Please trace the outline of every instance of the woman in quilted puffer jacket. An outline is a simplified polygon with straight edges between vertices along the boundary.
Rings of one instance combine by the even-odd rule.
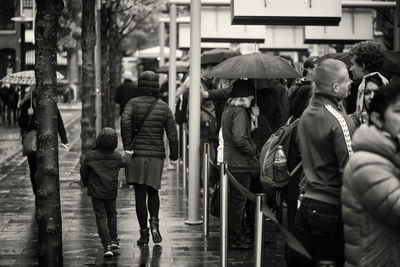
[[[353,137],[353,149],[355,153],[349,160],[344,173],[342,191],[341,193],[345,240],[345,266],[400,266],[400,150],[399,146],[400,130],[400,82],[391,82],[376,93],[370,104],[369,115],[370,126],[363,124],[355,133]]]
[[[135,192],[136,212],[140,227],[140,238],[137,242],[137,246],[144,246],[148,245],[149,239],[149,230],[147,222],[148,212],[150,215],[150,228],[154,243],[160,243],[162,239],[159,229],[159,220],[158,215],[159,211],[160,201],[158,192],[161,187],[161,180],[165,155],[164,136],[164,131],[168,139],[169,149],[169,158],[176,161],[178,157],[178,145],[176,123],[172,112],[166,103],[158,98],[160,91],[158,75],[151,71],[146,71],[138,76],[138,90],[141,96],[129,100],[125,108],[121,118],[121,133],[124,149],[127,153],[132,154],[132,158],[128,168],[127,183],[134,185]]]

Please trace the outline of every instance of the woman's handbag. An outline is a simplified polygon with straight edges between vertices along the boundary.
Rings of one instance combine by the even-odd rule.
[[[22,139],[23,149],[23,155],[26,156],[31,156],[35,154],[37,150],[36,135],[36,131],[34,130],[32,130],[23,135]]]

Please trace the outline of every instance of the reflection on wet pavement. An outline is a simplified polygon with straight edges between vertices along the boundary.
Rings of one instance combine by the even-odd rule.
[[[90,199],[79,183],[80,127],[80,120],[75,120],[68,128],[69,138],[73,146],[70,152],[60,151],[60,169],[63,239],[64,266],[173,266],[220,266],[219,239],[219,220],[211,216],[210,221],[210,234],[208,238],[202,237],[202,225],[190,226],[183,223],[187,218],[187,195],[182,187],[182,180],[176,178],[175,171],[165,170],[160,193],[160,230],[164,239],[160,245],[154,245],[150,240],[149,247],[137,248],[136,241],[139,237],[139,229],[134,206],[134,191],[126,187],[120,188],[117,201],[118,215],[118,231],[121,247],[114,257],[109,259],[103,258],[103,250],[98,235]],[[0,162],[1,171],[0,176],[0,245],[0,266],[27,266],[36,264],[37,228],[34,218],[34,200],[29,179],[26,159],[19,154],[14,156],[6,162]],[[265,247],[264,266],[285,266],[283,253],[284,247],[284,242],[274,227],[267,223],[266,228],[266,236],[270,241]],[[252,266],[253,251],[229,251],[229,266]],[[72,116],[76,117],[81,111],[76,111]]]

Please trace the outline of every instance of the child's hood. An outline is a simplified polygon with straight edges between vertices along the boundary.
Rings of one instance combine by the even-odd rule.
[[[96,148],[100,148],[105,149],[110,151],[114,151],[117,148],[118,144],[118,139],[117,134],[115,130],[109,127],[104,127],[100,132],[96,140]]]

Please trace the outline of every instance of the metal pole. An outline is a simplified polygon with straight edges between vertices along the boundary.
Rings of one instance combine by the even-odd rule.
[[[177,181],[179,184],[180,172],[180,150],[181,138],[180,136],[181,132],[181,128],[178,124],[177,126],[176,124],[177,130],[178,136],[177,134],[178,140],[178,158],[176,162],[176,173]]]
[[[221,253],[221,267],[228,267],[228,177],[226,171],[227,167],[227,163],[221,163],[220,168],[220,207],[221,235],[220,247]]]
[[[203,194],[203,236],[207,237],[209,233],[209,178],[210,156],[210,144],[208,143],[204,143],[203,148],[203,189],[204,187]]]
[[[176,45],[177,31],[176,16],[177,12],[177,8],[175,4],[170,4],[170,13],[169,36],[169,76],[168,99],[168,104],[174,115],[175,110],[175,106],[176,84]]]
[[[175,4],[170,4],[170,13],[169,36],[169,74],[168,79],[169,77],[168,84],[168,104],[173,114],[175,114],[175,107],[176,85],[176,48],[177,28],[176,23],[177,9]],[[167,169],[171,170],[175,168],[171,163],[170,159],[167,157]]]
[[[182,150],[183,148],[182,155],[182,170],[183,188],[186,189],[187,170],[187,133],[186,126],[187,125],[183,124],[182,139]]]
[[[159,65],[160,67],[164,65],[165,63],[165,56],[164,52],[165,46],[165,24],[164,22],[160,22],[159,27],[159,36],[160,52],[160,56]]]
[[[191,0],[190,15],[192,23],[191,22],[190,63],[190,82],[189,105],[189,139],[190,143],[189,150],[189,174],[188,209],[189,217],[186,223],[189,224],[198,224],[202,223],[199,216],[200,176],[200,107],[200,68],[201,40],[200,36],[201,24],[201,3],[197,0]]]
[[[267,194],[256,194],[255,217],[255,227],[254,238],[255,236],[254,243],[254,266],[258,267],[263,265],[263,255],[264,249],[263,251],[264,239],[264,230],[263,232],[264,224],[264,218],[262,210],[262,204],[266,195]]]

